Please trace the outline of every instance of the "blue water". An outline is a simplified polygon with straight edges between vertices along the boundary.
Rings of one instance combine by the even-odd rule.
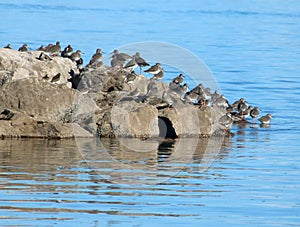
[[[187,49],[204,61],[216,78],[222,91],[231,102],[244,96],[250,104],[260,106],[262,114],[271,113],[274,117],[269,128],[233,126],[234,135],[225,145],[213,165],[205,172],[182,171],[189,177],[176,178],[170,183],[164,183],[154,186],[141,185],[137,187],[122,185],[111,185],[105,182],[92,181],[93,175],[76,155],[73,143],[64,142],[54,145],[42,145],[38,142],[20,141],[11,145],[1,142],[1,159],[0,222],[2,226],[182,226],[300,226],[300,220],[300,166],[299,108],[300,92],[300,2],[296,0],[248,1],[219,1],[215,0],[191,1],[95,1],[44,1],[24,0],[6,1],[0,0],[0,45],[4,46],[9,43],[16,49],[26,42],[32,49],[58,41],[64,46],[70,43],[74,48],[83,50],[86,62],[99,46],[105,53],[122,46],[143,41],[154,41],[171,43]],[[70,164],[70,172],[65,172],[58,167],[63,164],[64,156],[76,161]],[[29,164],[21,161],[26,155],[31,154],[36,158],[24,160],[37,164],[31,168]],[[48,152],[41,154],[40,146]],[[42,155],[44,162],[35,157]],[[166,75],[166,79],[174,75]],[[48,189],[52,185],[54,190]]]

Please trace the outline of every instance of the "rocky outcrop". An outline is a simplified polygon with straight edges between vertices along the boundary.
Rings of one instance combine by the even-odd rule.
[[[21,52],[0,48],[0,137],[28,137],[51,138],[89,137],[98,135],[104,137],[134,137],[138,138],[161,137],[206,137],[223,130],[220,126],[218,120],[225,114],[220,108],[207,106],[202,107],[184,102],[180,93],[170,90],[166,84],[140,75],[133,74],[123,69],[116,69],[105,66],[94,68],[89,67],[79,72],[74,62],[67,58],[57,57],[41,58],[41,51]]]

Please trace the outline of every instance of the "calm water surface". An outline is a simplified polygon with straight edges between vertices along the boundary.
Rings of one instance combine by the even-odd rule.
[[[257,125],[233,126],[235,136],[225,140],[210,167],[203,172],[203,150],[211,150],[206,140],[197,141],[197,150],[188,163],[168,162],[179,142],[164,144],[150,153],[135,154],[127,151],[117,140],[102,140],[114,159],[124,163],[124,168],[107,168],[97,171],[93,167],[105,166],[105,161],[86,156],[78,150],[78,141],[12,140],[0,141],[0,226],[202,226],[300,226],[300,166],[299,117],[300,83],[300,2],[295,0],[251,1],[198,1],[124,1],[50,1],[18,0],[9,2],[0,0],[0,45],[5,46],[8,42],[16,49],[26,42],[33,48],[60,40],[63,46],[70,44],[83,50],[86,62],[98,47],[102,48],[106,53],[121,46],[140,41],[159,41],[173,43],[191,51],[205,62],[214,74],[224,94],[231,101],[243,96],[253,105],[260,106],[262,114],[271,113],[274,117],[270,128],[262,128]],[[189,147],[182,148],[183,158],[188,153]],[[172,78],[174,74],[167,74],[165,80]],[[130,173],[128,166],[134,166]],[[128,183],[124,183],[128,176]]]

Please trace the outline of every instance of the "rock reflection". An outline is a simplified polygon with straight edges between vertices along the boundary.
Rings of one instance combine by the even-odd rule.
[[[193,179],[202,179],[208,177],[203,171],[207,170],[215,159],[220,157],[219,151],[223,152],[225,146],[221,138],[199,139],[180,139],[167,141],[151,140],[143,141],[132,139],[95,139],[57,140],[0,140],[0,189],[1,201],[0,210],[4,212],[8,211],[12,215],[18,215],[23,219],[27,218],[21,214],[40,213],[39,220],[49,220],[49,213],[61,215],[55,218],[63,219],[68,217],[67,213],[101,214],[155,216],[189,216],[194,215],[179,212],[175,214],[171,213],[161,214],[160,212],[143,213],[127,210],[128,206],[145,204],[142,202],[135,202],[129,199],[137,196],[137,190],[140,194],[154,198],[179,196],[189,198],[195,193],[218,193],[219,189],[210,190],[198,188],[201,184]],[[186,188],[180,187],[184,183]],[[134,146],[135,150],[129,149]],[[140,147],[140,152],[136,149]],[[170,185],[172,189],[167,189]]]
[[[183,138],[169,141],[151,140],[142,141],[138,139],[100,139],[95,138],[87,139],[76,139],[79,150],[88,165],[102,177],[110,182],[125,184],[156,184],[169,179],[188,168],[193,168],[193,171],[200,173],[208,169],[214,160],[217,158],[223,142],[223,138],[216,137],[210,138]]]
[[[80,187],[71,183],[79,181],[83,174],[88,176],[87,180],[97,184],[101,182],[106,183],[137,184],[156,184],[168,180],[182,172],[187,172],[200,173],[207,170],[215,159],[219,157],[219,151],[230,145],[223,142],[222,138],[215,137],[198,139],[192,138],[185,138],[166,141],[154,140],[149,140],[143,141],[135,139],[105,139],[89,138],[69,140],[0,140],[0,176],[6,183],[1,186],[2,190],[12,186],[19,190],[42,191],[62,191]],[[63,182],[63,186],[57,187],[50,182]],[[90,187],[91,192],[99,189]],[[87,163],[90,168],[85,168]],[[131,149],[133,146],[135,150]]]

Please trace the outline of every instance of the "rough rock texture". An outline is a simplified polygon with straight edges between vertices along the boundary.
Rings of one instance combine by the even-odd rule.
[[[77,71],[76,64],[69,59],[60,57],[51,57],[52,60],[38,60],[38,58],[42,52],[41,51],[21,52],[15,50],[0,48],[0,86],[6,82],[18,80],[22,80],[30,78],[37,78],[46,80],[50,82],[53,78],[55,76],[60,72],[60,79],[54,83],[59,84],[67,84],[70,88],[71,84],[67,81],[70,79],[70,70]]]
[[[126,102],[122,102],[124,103],[119,103],[112,108],[111,113],[111,120],[113,132],[117,137],[156,137],[159,135],[158,122],[158,112],[155,106],[148,105],[144,103]]]
[[[171,91],[165,83],[149,79],[142,75],[134,75],[123,69],[115,69],[105,66],[97,68],[84,68],[80,73],[75,64],[70,59],[59,57],[51,57],[52,60],[37,60],[41,51],[23,52],[0,48],[0,137],[29,137],[52,138],[89,137],[97,135],[103,137],[134,137],[139,138],[160,137],[203,137],[210,136],[221,129],[217,121],[225,114],[217,107],[201,107],[184,102],[182,94]],[[58,79],[54,80],[53,77],[58,75]],[[128,83],[130,76],[132,80]]]
[[[1,87],[0,100],[0,105],[5,107],[11,109],[17,110],[27,115],[37,119],[41,121],[51,121],[53,122],[61,120],[64,115],[66,110],[73,104],[74,100],[75,90],[70,89],[64,85],[59,86],[51,83],[46,82],[37,78],[28,78],[23,80],[14,80],[9,83],[5,84]]]

